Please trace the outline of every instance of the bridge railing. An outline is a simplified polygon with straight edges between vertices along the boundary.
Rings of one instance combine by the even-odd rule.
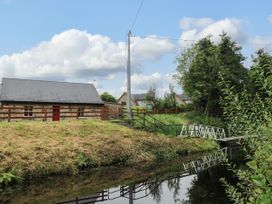
[[[197,124],[167,124],[159,120],[152,115],[149,114],[145,112],[132,112],[132,115],[131,126],[135,128],[139,128],[151,131],[152,132],[156,132],[161,133],[167,135],[177,136],[190,137],[198,137],[216,140],[222,140],[226,139],[227,136],[224,128],[221,128],[207,125]]]
[[[205,125],[199,124],[188,124],[182,126],[182,130],[180,132],[179,136],[192,137],[199,137],[216,140],[225,139],[226,137],[226,133],[224,128],[220,128],[212,126]]]

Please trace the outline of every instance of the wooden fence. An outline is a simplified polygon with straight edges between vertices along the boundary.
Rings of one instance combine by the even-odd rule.
[[[5,121],[20,120],[41,120],[45,121],[50,120],[57,120],[68,118],[91,118],[93,117],[100,118],[103,120],[118,119],[123,118],[127,114],[127,110],[124,106],[117,104],[111,104],[107,103],[103,106],[79,106],[51,105],[53,106],[47,105],[17,105],[19,106],[13,105],[3,105],[0,109],[0,121],[7,120]],[[132,110],[134,114],[140,114],[144,113],[153,114],[175,114],[183,112],[181,109],[176,108],[174,109],[154,109],[150,110],[140,109],[134,109]],[[79,109],[83,108],[83,110]]]
[[[177,108],[170,109],[166,108],[160,109],[153,108],[152,110],[148,110],[144,109],[133,108],[132,111],[133,113],[140,114],[146,113],[151,114],[176,114],[180,113],[185,112],[183,109]],[[126,113],[127,113],[127,110],[124,106],[123,108],[123,112]]]
[[[50,106],[44,107],[37,107],[33,106],[28,106],[28,108],[17,107],[9,106],[5,106],[1,108],[0,109],[0,120],[5,120],[9,122],[13,120],[41,120],[45,121],[50,120],[56,119],[75,118],[90,118],[94,117],[99,118],[106,120],[107,120],[107,110],[106,108],[97,106],[93,107],[85,107],[81,110],[80,107],[67,107],[57,106],[59,107],[57,110],[55,106],[48,107]]]

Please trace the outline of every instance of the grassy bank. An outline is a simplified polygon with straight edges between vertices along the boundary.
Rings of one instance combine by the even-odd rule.
[[[71,121],[63,121],[59,123],[53,122],[46,123],[42,122],[26,122],[0,123],[0,181],[5,176],[7,181],[10,176],[7,173],[25,178],[38,177],[57,174],[75,174],[81,169],[88,167],[113,166],[128,165],[137,163],[158,161],[163,160],[169,160],[181,155],[211,150],[216,148],[217,144],[208,140],[196,139],[170,138],[141,131],[132,130],[122,126],[99,120],[75,120]]]
[[[155,114],[154,117],[162,122],[166,123],[167,124],[192,124],[194,123],[208,125],[219,127],[223,127],[223,129],[226,125],[224,121],[221,118],[217,117],[206,116],[205,114],[196,112],[184,112],[186,113],[174,114]]]
[[[176,137],[180,133],[182,125],[183,124],[200,124],[207,125],[224,128],[227,129],[227,125],[223,120],[222,118],[216,117],[206,116],[205,114],[197,112],[184,112],[186,113],[174,114],[160,114],[148,115],[140,114],[135,116],[136,119],[134,123],[134,127],[137,128],[146,128],[151,131],[154,132]],[[163,125],[160,123],[159,122],[163,122]]]

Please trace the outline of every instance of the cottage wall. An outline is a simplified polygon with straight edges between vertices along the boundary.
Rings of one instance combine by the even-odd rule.
[[[23,119],[32,120],[48,120],[48,121],[52,120],[53,114],[53,106],[56,106],[55,105],[60,107],[60,120],[67,119],[72,118],[70,119],[81,118],[91,118],[95,117],[99,118],[101,115],[101,109],[104,105],[72,105],[46,104],[18,104],[7,103],[0,105],[0,120],[25,120]]]

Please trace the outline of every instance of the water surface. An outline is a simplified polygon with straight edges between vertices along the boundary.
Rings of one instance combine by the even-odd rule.
[[[190,203],[201,204],[209,203],[213,204],[220,203],[220,204],[231,203],[225,194],[224,189],[219,179],[223,177],[227,179],[230,183],[235,183],[235,179],[224,163],[227,157],[234,161],[238,161],[241,155],[236,149],[230,148],[223,148],[221,150],[202,155],[197,155],[173,161],[154,164],[148,166],[144,166],[120,168],[107,168],[96,170],[89,170],[77,176],[67,177],[68,176],[50,178],[43,181],[31,183],[30,185],[17,187],[8,191],[0,197],[1,203],[22,204],[37,204],[57,203],[61,204],[86,203],[117,204],[158,204],[173,204]]]

